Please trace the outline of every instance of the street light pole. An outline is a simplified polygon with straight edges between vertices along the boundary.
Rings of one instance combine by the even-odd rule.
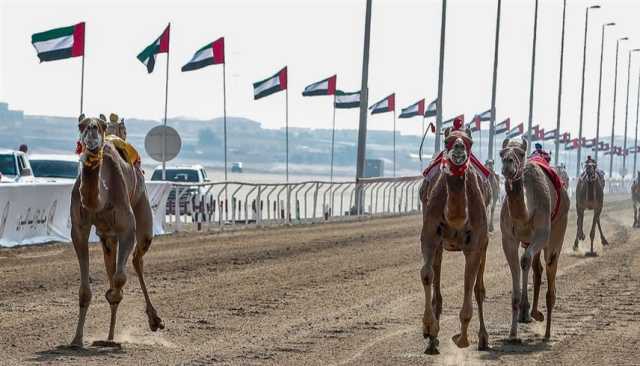
[[[360,106],[357,151],[356,174],[356,182],[364,176],[366,149],[367,125],[368,91],[369,52],[370,48],[371,14],[372,4],[372,0],[366,0],[365,27],[363,53],[362,73],[360,95]],[[359,212],[363,212],[363,199],[361,186],[357,184],[356,191],[356,205]]]
[[[628,118],[629,110],[629,103],[630,81],[631,61],[631,57],[634,52],[640,51],[637,47],[636,49],[629,50],[628,63],[628,68],[627,89],[626,100],[625,123],[624,131],[623,148],[623,161],[622,170],[621,174],[624,181],[626,174],[626,166],[627,144]]]
[[[530,92],[529,101],[529,113],[528,120],[527,139],[529,143],[527,145],[527,152],[530,151],[532,138],[531,137],[532,122],[533,108],[534,86],[535,66],[536,47],[537,35],[538,11],[538,0],[536,0],[535,3],[534,28],[533,33],[532,58],[531,69]]]
[[[619,47],[620,41],[628,40],[628,37],[622,37],[617,40],[616,45],[616,57],[615,61],[614,84],[613,109],[612,127],[611,134],[610,151],[610,155],[609,178],[612,178],[613,166],[614,147],[615,127],[616,108],[617,86],[618,63]]]
[[[615,24],[614,22],[610,22],[602,25],[602,29],[601,52],[600,62],[599,79],[599,89],[598,94],[597,115],[596,138],[595,156],[595,160],[598,161],[599,147],[600,118],[601,105],[602,83],[603,54],[604,46],[605,32],[605,28],[609,26],[614,26]]]
[[[495,37],[494,57],[493,70],[492,92],[491,109],[491,115],[489,132],[488,151],[488,159],[493,161],[493,146],[494,144],[496,109],[495,107],[496,101],[497,74],[499,51],[499,40],[500,24],[501,4],[501,0],[498,0],[497,5],[496,30]]]
[[[566,7],[567,1],[565,0],[563,2],[563,9],[562,26],[561,39],[560,64],[558,94],[557,121],[556,127],[555,150],[555,165],[557,166],[559,163],[560,129],[561,119],[561,106],[562,92],[563,70],[564,47],[565,33]]]
[[[636,175],[637,164],[637,157],[638,153],[637,149],[638,143],[638,123],[640,108],[640,72],[639,70],[638,87],[637,102],[636,115],[635,134],[634,147],[634,151],[633,174]]]
[[[576,169],[576,177],[578,177],[580,173],[581,156],[582,142],[583,118],[584,112],[584,95],[585,81],[586,59],[586,50],[588,35],[587,33],[588,27],[589,9],[598,9],[601,7],[598,5],[594,5],[586,8],[585,25],[584,39],[583,56],[582,80],[581,91],[580,113],[579,122],[579,132],[578,141],[579,141],[577,154]]]
[[[441,23],[440,46],[439,62],[438,85],[438,96],[436,104],[436,128],[434,150],[434,156],[440,149],[442,122],[442,117],[443,81],[444,63],[445,41],[446,19],[447,0],[442,0],[442,14]]]

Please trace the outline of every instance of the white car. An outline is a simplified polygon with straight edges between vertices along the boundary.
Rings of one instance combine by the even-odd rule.
[[[77,155],[39,154],[33,154],[28,157],[35,177],[37,181],[52,182],[74,182],[78,176],[80,167],[79,158]]]
[[[190,166],[166,166],[165,171],[166,177],[165,181],[180,183],[192,183],[194,185],[210,181],[203,166],[199,165],[192,165]],[[195,199],[196,202],[200,202],[203,197],[206,202],[209,197],[204,197],[205,188],[197,186],[192,187],[187,187],[185,191],[180,195],[180,211],[184,213],[191,213],[192,209],[188,203]],[[167,200],[167,213],[172,214],[175,209],[175,190],[171,190]],[[162,176],[162,166],[157,166],[152,174],[151,181],[163,181]]]
[[[32,183],[35,181],[33,176],[32,169],[26,154],[20,151],[6,150],[0,150],[0,183]]]

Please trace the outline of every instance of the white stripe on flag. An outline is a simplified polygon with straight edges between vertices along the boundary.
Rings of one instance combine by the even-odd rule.
[[[337,95],[336,96],[336,103],[341,104],[354,103],[358,103],[360,100],[360,96],[358,92],[357,94]]]
[[[195,54],[191,60],[190,59],[189,63],[193,63],[209,58],[213,58],[213,51],[212,47],[209,47]]]
[[[279,85],[280,81],[279,80],[279,75],[277,75],[266,81],[256,87],[254,91],[254,95],[257,95],[266,90]]]
[[[410,106],[403,112],[408,113],[416,113],[418,112],[419,104],[415,104],[415,105]]]
[[[374,111],[376,110],[388,108],[388,103],[389,99],[387,98],[383,99],[385,100],[379,102],[373,106],[372,107],[371,109]]]
[[[33,44],[36,49],[38,53],[40,53],[62,49],[72,48],[74,39],[73,35],[68,35],[70,36],[65,36],[45,41],[37,42]]]
[[[323,81],[325,82],[321,82],[314,84],[310,85],[306,88],[305,89],[306,92],[310,92],[318,90],[328,90],[328,80]]]

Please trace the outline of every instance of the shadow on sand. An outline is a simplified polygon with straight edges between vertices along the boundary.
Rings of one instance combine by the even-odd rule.
[[[532,353],[547,351],[551,349],[551,343],[543,340],[544,339],[531,339],[518,343],[510,341],[506,339],[501,339],[496,342],[493,345],[490,349],[484,352],[481,352],[480,359],[487,361],[498,361],[502,356],[509,355],[526,355]]]
[[[99,346],[95,346],[75,347],[67,345],[59,345],[52,349],[40,351],[35,353],[33,358],[29,359],[30,362],[44,362],[63,361],[69,359],[75,359],[87,357],[101,357],[119,355],[125,355],[126,353],[121,346],[111,346],[107,347]]]

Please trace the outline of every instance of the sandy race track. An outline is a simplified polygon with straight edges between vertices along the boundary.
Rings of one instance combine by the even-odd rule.
[[[154,302],[167,327],[163,332],[149,332],[140,288],[131,264],[123,302],[120,307],[116,337],[123,349],[91,347],[89,342],[106,338],[110,310],[104,297],[106,282],[100,247],[94,246],[90,254],[93,297],[85,332],[86,349],[72,350],[62,346],[71,341],[76,322],[79,270],[72,247],[64,244],[0,250],[0,365],[48,363],[113,365],[164,364],[206,365],[211,364],[416,365],[433,364],[609,364],[640,364],[640,231],[631,229],[632,213],[628,199],[607,204],[602,225],[612,245],[603,250],[597,239],[599,258],[587,258],[571,251],[575,230],[575,216],[572,212],[559,269],[557,299],[551,342],[543,342],[544,323],[520,324],[521,345],[506,345],[510,316],[510,277],[497,232],[492,234],[485,277],[487,294],[485,315],[490,338],[491,351],[477,352],[477,311],[471,323],[472,347],[459,351],[449,339],[458,331],[462,291],[463,255],[445,252],[442,279],[444,309],[440,335],[441,356],[424,356],[425,343],[420,330],[424,294],[419,279],[421,258],[418,241],[420,218],[416,216],[216,234],[179,234],[156,239],[145,261],[146,279]],[[546,282],[543,278],[542,307],[543,314]],[[591,222],[589,213],[584,222]]]

